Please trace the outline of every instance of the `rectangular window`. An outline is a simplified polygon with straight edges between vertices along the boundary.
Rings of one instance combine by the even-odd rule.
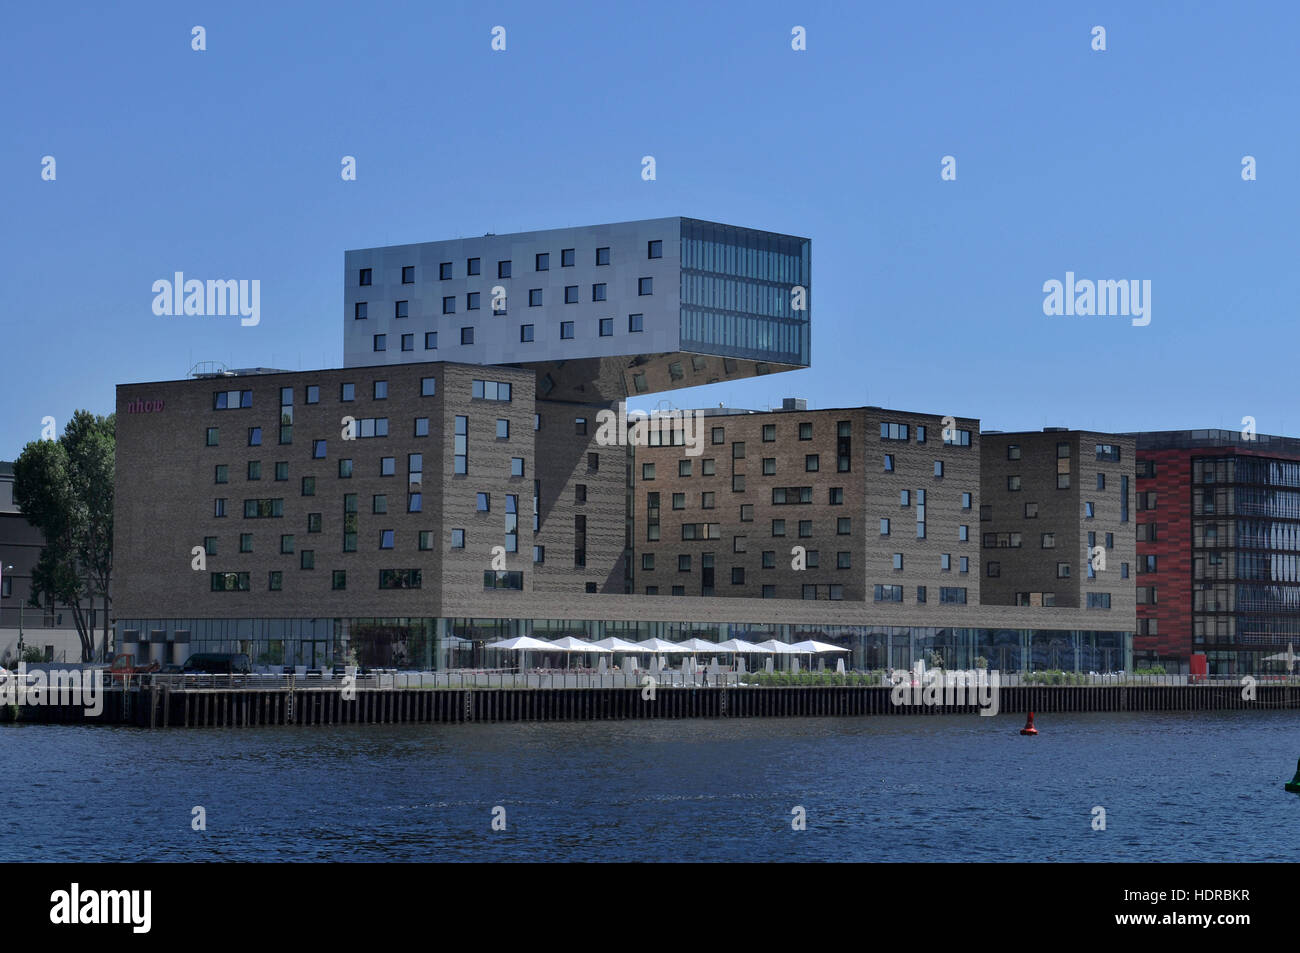
[[[440,280],[449,280],[453,278],[453,263],[449,262],[441,262],[439,268]],[[477,275],[479,272],[479,259],[476,258],[468,260],[467,275]]]
[[[607,300],[607,285],[604,283],[596,283],[592,285],[592,302],[602,302]]]
[[[498,260],[498,278],[511,278],[512,262],[509,260]]]
[[[359,269],[359,286],[370,286],[372,282],[372,269],[368,268]]]
[[[663,253],[662,248],[663,244],[661,240],[652,240],[648,242],[648,259],[655,259],[662,258]]]
[[[480,258],[469,258],[467,261],[467,276],[478,276],[480,273]]]
[[[402,266],[401,279],[403,284],[410,284],[414,283],[414,276],[415,270],[414,266]]]
[[[610,248],[608,247],[596,248],[596,266],[605,266],[610,264]]]

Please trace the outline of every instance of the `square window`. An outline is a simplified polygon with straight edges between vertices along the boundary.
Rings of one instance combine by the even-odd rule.
[[[381,352],[386,351],[386,334],[377,334],[373,336],[373,350],[376,352]]]
[[[630,314],[628,322],[630,333],[643,332],[643,314]]]
[[[453,295],[442,297],[442,313],[445,315],[456,313],[456,297]]]
[[[575,249],[569,248],[571,249],[563,249],[561,253],[561,267],[572,267],[575,265],[576,257]]]
[[[529,289],[529,307],[539,307],[543,305],[543,289]]]
[[[372,283],[372,269],[368,268],[359,269],[359,286],[370,286]]]
[[[649,277],[639,277],[638,292],[640,296],[653,295],[653,278]]]
[[[657,259],[662,258],[663,252],[663,244],[661,240],[652,240],[648,242],[648,259]]]
[[[502,260],[498,262],[498,279],[510,278],[511,274],[512,264],[510,260]]]
[[[480,292],[471,292],[466,294],[466,306],[467,310],[480,310]]]
[[[319,403],[320,397],[320,389],[318,385],[308,385],[306,389],[306,403],[311,404]]]
[[[579,288],[576,284],[572,286],[566,286],[564,290],[564,299],[566,304],[579,303]]]
[[[575,322],[571,321],[565,321],[560,323],[560,335],[561,339],[574,339],[574,334]]]
[[[388,393],[388,384],[386,380],[375,380],[373,387],[373,399],[378,400],[387,399]]]
[[[605,301],[607,296],[607,287],[605,283],[597,283],[592,285],[592,302],[598,302]]]
[[[610,265],[610,247],[596,248],[596,265],[599,266]]]
[[[525,343],[534,341],[534,325],[527,324],[520,326],[520,341]]]
[[[598,325],[599,331],[599,336],[606,337],[613,335],[613,318],[601,318]]]
[[[478,276],[480,273],[480,258],[471,258],[467,260],[467,276]]]
[[[440,280],[450,280],[453,276],[453,266],[451,262],[441,262],[439,268]],[[477,274],[477,267],[478,259],[471,259],[473,266],[472,270],[467,269],[469,274]]]
[[[549,270],[549,253],[539,253],[535,255],[535,271],[545,271]]]
[[[463,345],[472,345],[474,342],[474,327],[462,327],[460,334],[460,343]]]
[[[368,316],[368,302],[356,302],[354,305],[354,320],[365,320]]]

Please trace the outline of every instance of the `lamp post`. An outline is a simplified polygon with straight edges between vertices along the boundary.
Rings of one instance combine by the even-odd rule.
[[[19,633],[17,645],[18,662],[22,661],[24,646],[24,629],[23,625],[24,609],[24,602],[20,598],[19,603]],[[11,572],[15,569],[12,564],[4,567],[4,572]]]

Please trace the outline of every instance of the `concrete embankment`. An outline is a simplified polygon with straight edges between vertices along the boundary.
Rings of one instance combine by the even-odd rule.
[[[178,689],[163,685],[109,690],[102,695],[102,711],[95,717],[79,706],[29,705],[0,708],[0,719],[29,722],[118,724],[149,728],[361,724],[577,721],[591,720],[973,714],[981,710],[971,695],[967,704],[894,703],[890,688],[858,686],[755,687],[658,687],[652,694],[638,688],[487,688],[465,689],[362,688],[349,692],[337,687],[226,688]],[[997,710],[1002,713],[1207,711],[1300,708],[1300,686],[1256,686],[1252,700],[1236,685],[1135,686],[1102,687],[1040,686],[1001,687],[997,693]]]

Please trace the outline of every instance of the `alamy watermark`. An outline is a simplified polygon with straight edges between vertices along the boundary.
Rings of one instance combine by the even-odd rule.
[[[657,411],[652,415],[640,410],[626,411],[621,405],[618,411],[602,410],[596,414],[597,425],[596,442],[601,446],[684,446],[687,457],[700,456],[703,452],[704,413],[700,410],[688,411]]]
[[[57,669],[28,671],[25,662],[20,662],[16,671],[0,673],[0,705],[83,707],[88,715],[96,717],[103,713],[104,691],[99,670]]]
[[[159,279],[152,284],[152,290],[155,295],[152,306],[153,313],[158,316],[187,315],[210,316],[241,315],[241,326],[257,326],[260,322],[260,280],[234,279],[213,280],[185,279],[182,272],[175,272],[173,280]]]
[[[1151,320],[1151,280],[1076,280],[1074,271],[1067,271],[1064,283],[1055,279],[1048,279],[1041,288],[1046,295],[1043,304],[1043,314],[1050,316],[1068,315],[1091,316],[1132,316],[1132,326],[1147,326]]]
[[[951,671],[935,668],[924,671],[918,662],[909,678],[905,676],[891,691],[891,702],[897,706],[908,705],[943,706],[970,705],[979,707],[981,716],[995,716],[999,710],[1000,677],[997,671],[990,672],[986,670]]]

